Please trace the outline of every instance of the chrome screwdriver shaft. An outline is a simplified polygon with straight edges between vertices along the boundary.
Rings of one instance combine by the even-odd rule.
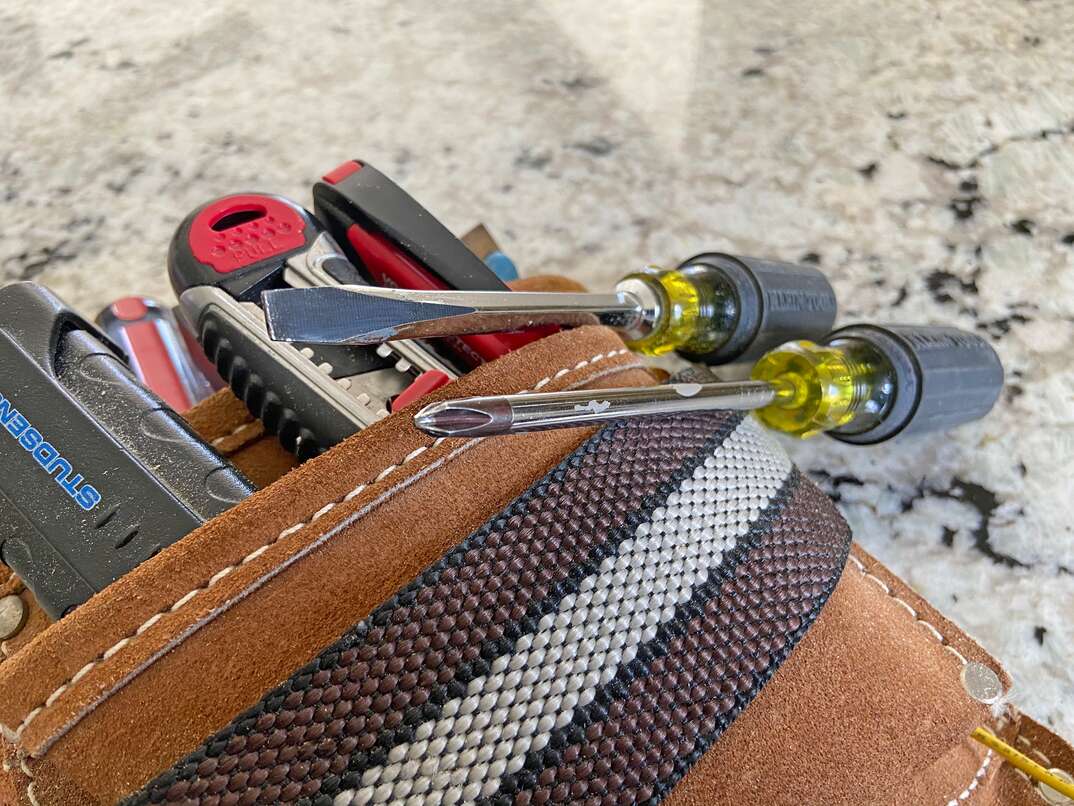
[[[777,396],[777,387],[767,382],[745,381],[712,383],[674,383],[660,386],[518,394],[457,399],[430,404],[416,414],[414,420],[416,427],[428,434],[447,437],[509,434],[547,429],[595,425],[622,418],[714,410],[750,410],[769,405]]]
[[[274,340],[330,344],[377,344],[387,341],[504,331],[550,324],[572,325],[603,324],[625,331],[645,329],[646,313],[642,300],[627,292],[598,293],[463,291],[420,291],[368,286],[343,285],[332,287],[269,290],[261,296],[269,333]]]
[[[791,338],[818,338],[829,330],[835,315],[835,298],[829,282],[815,268],[716,253],[707,253],[693,257],[674,270],[650,266],[623,276],[610,293],[469,291],[465,290],[409,290],[363,286],[340,286],[332,290],[272,290],[262,296],[270,333],[275,340],[336,344],[367,344],[407,338],[462,337],[472,334],[512,331],[544,325],[574,326],[597,323],[616,329],[630,349],[645,355],[662,355],[674,350],[691,361],[712,364],[753,359]]]

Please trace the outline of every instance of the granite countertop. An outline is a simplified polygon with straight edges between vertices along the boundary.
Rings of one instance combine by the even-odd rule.
[[[1074,455],[1074,122],[1074,23],[1065,0],[860,3],[850,2],[630,2],[610,7],[557,0],[488,4],[282,2],[175,4],[162,10],[105,0],[95,3],[9,2],[0,13],[0,73],[6,104],[0,144],[0,280],[36,279],[90,315],[115,296],[135,292],[172,299],[163,267],[168,240],[184,213],[215,195],[256,188],[307,200],[313,179],[345,158],[365,157],[407,187],[457,232],[483,220],[526,274],[561,272],[600,288],[642,262],[670,262],[702,250],[725,250],[816,263],[833,279],[842,307],[840,319],[955,324],[987,336],[1002,356],[1008,379],[999,404],[987,420],[938,437],[863,449],[823,439],[787,444],[795,459],[837,499],[861,542],[996,654],[1014,675],[1013,701],[1069,737],[1074,735],[1074,500],[1070,476]]]

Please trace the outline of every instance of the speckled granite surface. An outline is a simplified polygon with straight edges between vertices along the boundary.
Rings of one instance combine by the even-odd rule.
[[[1074,484],[1074,375],[1069,357],[1074,337],[1074,19],[1065,0],[860,3],[765,2],[493,3],[288,3],[136,4],[45,1],[6,3],[0,11],[0,75],[5,99],[0,141],[0,278],[44,281],[88,314],[123,292],[171,297],[162,266],[168,239],[184,212],[213,195],[244,189],[267,189],[306,200],[312,179],[345,158],[362,156],[402,182],[458,232],[483,219],[527,274],[561,271],[599,287],[643,261],[669,262],[705,248],[817,262],[834,279],[843,319],[950,322],[988,335],[1009,369],[1005,394],[989,420],[934,439],[860,450],[821,440],[789,446],[796,459],[838,497],[860,540],[1001,658],[1017,680],[1013,698],[1034,715],[1074,737]]]

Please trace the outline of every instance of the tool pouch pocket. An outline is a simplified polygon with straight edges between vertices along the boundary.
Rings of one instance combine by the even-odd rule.
[[[189,414],[193,426],[264,489],[166,549],[53,625],[35,613],[0,664],[0,717],[5,739],[0,801],[23,804],[172,803],[769,803],[1037,803],[1033,788],[967,739],[974,726],[989,725],[1069,764],[1069,747],[1010,711],[999,727],[989,708],[969,698],[959,678],[965,663],[984,663],[1006,680],[997,663],[868,555],[851,545],[848,528],[829,499],[798,473],[775,442],[750,420],[734,414],[710,414],[484,439],[432,439],[413,429],[409,410],[392,416],[297,469],[226,392]],[[652,377],[610,331],[591,326],[547,337],[467,375],[434,397],[653,383]]]

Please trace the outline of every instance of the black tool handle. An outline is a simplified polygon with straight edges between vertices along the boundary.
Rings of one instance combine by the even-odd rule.
[[[187,320],[210,362],[257,419],[301,460],[309,459],[358,430],[363,425],[345,410],[359,402],[323,398],[323,378],[309,376],[320,365],[331,365],[330,378],[345,378],[391,367],[392,362],[378,355],[374,348],[321,345],[311,348],[310,359],[291,363],[281,354],[294,351],[289,345],[275,345],[237,306],[241,303],[260,305],[260,294],[267,289],[288,287],[287,270],[289,264],[307,272],[315,267],[337,283],[366,283],[356,268],[343,257],[321,223],[304,207],[284,197],[258,193],[245,193],[217,198],[194,210],[180,225],[171,242],[168,259],[169,277]]]
[[[0,363],[6,370],[0,384],[0,460],[8,470],[0,479],[0,556],[21,577],[50,615],[57,619],[166,546],[252,493],[250,482],[193,433],[184,420],[138,382],[106,338],[44,288],[27,282],[0,288]]]
[[[253,416],[261,421],[267,433],[277,436],[284,448],[303,461],[318,455],[328,446],[335,444],[355,432],[355,426],[336,410],[323,404],[313,389],[306,385],[280,361],[273,351],[248,330],[236,326],[233,320],[221,316],[219,311],[208,308],[201,315],[197,325],[198,338],[207,356],[238,398],[243,401]],[[307,412],[313,420],[312,429],[302,422],[295,410]]]
[[[283,446],[304,461],[381,418],[380,396],[401,392],[405,378],[389,364],[379,368],[368,365],[367,356],[384,363],[372,348],[336,347],[338,364],[325,361],[319,364],[300,352],[298,346],[270,339],[258,308],[238,302],[218,288],[198,287],[185,291],[180,300],[182,311],[210,361],[255,417],[261,420],[267,432],[278,436]],[[366,385],[368,395],[352,395],[343,384]],[[384,389],[386,373],[399,388]]]
[[[378,284],[389,284],[376,268],[366,265],[369,257],[364,257],[359,238],[370,235],[385,237],[396,248],[434,276],[446,288],[461,290],[507,290],[506,286],[493,271],[435,217],[401,187],[368,163],[360,160],[349,160],[330,172],[313,189],[314,209],[338,243],[343,246],[352,262],[364,269],[370,280]],[[395,281],[402,288],[418,288],[427,286]]]
[[[679,266],[680,271],[703,271],[717,273],[734,296],[738,313],[728,340],[716,350],[700,355],[681,351],[688,360],[714,365],[736,361],[755,360],[772,348],[789,340],[803,338],[818,339],[830,330],[838,310],[835,293],[826,277],[813,266],[720,253],[703,253],[690,258]]]
[[[323,225],[305,208],[285,197],[254,193],[243,193],[219,198],[199,207],[182,222],[173,237],[168,255],[168,270],[173,290],[179,299],[190,289],[204,286],[220,289],[235,300],[260,305],[261,292],[267,289],[287,287],[284,272],[287,262],[307,252],[318,239],[329,237]],[[345,375],[353,375],[391,365],[372,349],[319,345],[315,349],[318,362],[327,361]],[[353,265],[339,254],[334,242],[329,241],[330,249],[320,266],[336,283],[364,285],[365,281]]]
[[[991,410],[1002,390],[1005,375],[1000,359],[990,344],[978,335],[950,326],[870,325],[849,325],[830,334],[825,341],[832,343],[844,339],[855,339],[868,343],[885,357],[894,372],[895,397],[889,410],[876,425],[864,432],[848,433],[834,430],[827,433],[835,439],[854,444],[874,444],[897,436],[944,431],[985,416]]]

